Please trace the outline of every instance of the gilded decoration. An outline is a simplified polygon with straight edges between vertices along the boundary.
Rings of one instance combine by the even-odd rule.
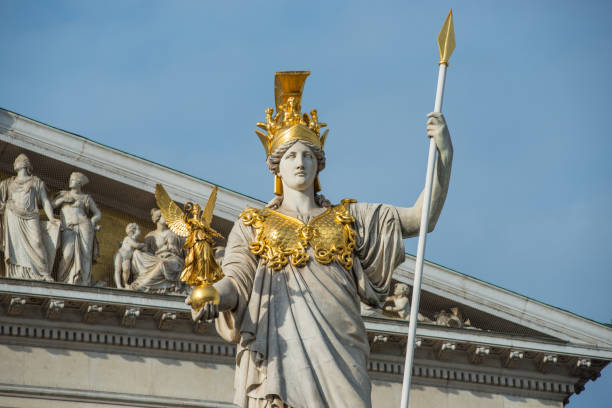
[[[306,224],[297,219],[270,209],[247,208],[240,216],[244,224],[253,227],[256,232],[256,239],[248,245],[252,253],[259,256],[275,271],[279,271],[290,261],[292,265],[300,267],[306,265],[309,259],[307,252],[308,246],[313,247],[315,260],[322,264],[328,264],[335,260],[350,271],[353,265],[353,252],[355,248],[356,234],[352,227],[354,219],[350,214],[348,205],[356,201],[349,199],[344,199],[340,205],[329,208]]]

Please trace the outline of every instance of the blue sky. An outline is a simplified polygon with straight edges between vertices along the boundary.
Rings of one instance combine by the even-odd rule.
[[[330,125],[326,148],[329,166],[320,174],[324,193],[334,202],[346,197],[401,206],[412,205],[423,186],[427,151],[425,116],[433,107],[438,55],[435,39],[450,6],[454,8],[457,45],[448,73],[444,108],[455,146],[452,182],[445,208],[435,232],[429,237],[426,257],[435,262],[536,299],[607,324],[612,317],[611,274],[612,191],[610,155],[612,141],[607,118],[612,90],[609,74],[612,58],[610,14],[612,3],[604,1],[424,2],[388,1],[310,2],[70,1],[1,1],[0,106],[263,200],[271,199],[273,179],[266,169],[263,150],[253,131],[256,122],[264,119],[264,109],[273,105],[273,72],[281,70],[311,70],[303,98],[304,109],[318,108],[320,119]],[[586,392],[571,399],[570,408],[605,406],[607,388],[612,387],[612,372],[607,368],[601,380],[587,384]],[[415,253],[417,240],[407,241],[407,252]]]

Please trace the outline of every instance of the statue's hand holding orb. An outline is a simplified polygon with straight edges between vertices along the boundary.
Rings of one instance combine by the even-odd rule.
[[[191,306],[191,311],[192,319],[197,322],[201,320],[210,321],[218,317],[219,313],[218,306],[220,301],[220,297],[219,293],[214,286],[200,286],[195,288],[190,296],[186,298],[185,303]]]

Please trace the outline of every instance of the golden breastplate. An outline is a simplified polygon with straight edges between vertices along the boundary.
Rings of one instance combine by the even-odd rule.
[[[295,266],[305,266],[309,259],[307,252],[308,245],[313,248],[315,260],[323,264],[328,264],[335,260],[348,270],[352,269],[353,261],[352,254],[355,248],[355,233],[351,225],[355,219],[350,215],[348,205],[355,200],[345,199],[339,205],[329,208],[306,224],[297,219],[270,209],[257,209],[249,207],[240,216],[244,224],[253,227],[256,233],[255,240],[249,244],[251,252],[261,257],[270,268],[277,271],[282,269],[289,261]]]

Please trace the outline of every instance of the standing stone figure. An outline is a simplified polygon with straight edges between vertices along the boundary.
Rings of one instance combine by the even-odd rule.
[[[156,229],[148,233],[145,237],[144,242],[146,246],[145,250],[135,250],[132,259],[131,268],[134,275],[134,280],[127,288],[140,291],[155,293],[179,292],[183,290],[183,285],[178,279],[184,265],[183,240],[169,229],[159,209],[155,208],[151,210],[152,221],[156,224]]]
[[[69,179],[69,190],[60,191],[53,201],[53,208],[61,207],[61,217],[62,225],[60,257],[57,268],[56,275],[58,281],[73,284],[89,286],[93,284],[91,273],[92,265],[98,254],[98,244],[95,238],[95,232],[100,229],[97,225],[101,218],[101,213],[91,196],[82,191],[82,187],[89,182],[88,178],[80,172],[73,172]]]
[[[357,203],[353,200],[344,200],[338,205],[333,205],[316,191],[320,189],[317,174],[325,168],[324,144],[326,132],[318,132],[323,125],[314,117],[300,114],[300,99],[307,72],[289,72],[276,74],[276,97],[278,122],[257,124],[268,133],[258,133],[266,151],[268,168],[275,176],[275,198],[263,209],[247,208],[235,223],[229,235],[222,267],[225,277],[214,285],[220,296],[219,305],[210,302],[192,314],[193,320],[217,318],[215,327],[222,337],[237,344],[234,403],[250,408],[371,407],[371,385],[366,364],[370,349],[364,324],[360,315],[360,301],[381,309],[388,292],[393,271],[405,259],[403,239],[418,235],[422,202],[420,197],[410,209],[381,204]],[[452,145],[444,118],[440,113],[430,113],[427,125],[427,135],[435,140],[439,154],[434,180],[431,212],[428,229],[432,231],[442,208],[449,184],[452,156]]]
[[[0,215],[2,215],[2,225],[0,238],[5,266],[6,276],[12,278],[52,281],[51,271],[55,249],[52,242],[57,240],[60,221],[54,217],[52,207],[47,195],[44,183],[37,177],[32,174],[33,168],[29,159],[25,154],[21,154],[14,160],[14,169],[17,175],[4,180],[0,184]],[[42,207],[50,222],[40,222],[39,217],[39,211]]]

